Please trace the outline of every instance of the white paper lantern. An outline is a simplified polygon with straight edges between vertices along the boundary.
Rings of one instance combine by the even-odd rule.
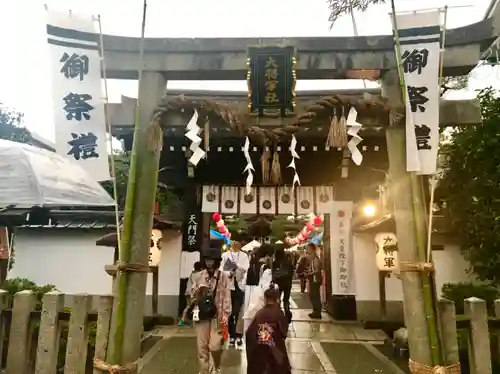
[[[397,247],[397,243],[398,241],[396,235],[393,233],[380,233],[375,236],[375,241],[377,246],[376,259],[376,263],[379,271],[384,271],[397,272],[399,269],[399,261]]]
[[[149,259],[149,266],[158,266],[161,258],[161,248],[162,232],[161,230],[153,229],[152,232],[150,244]]]

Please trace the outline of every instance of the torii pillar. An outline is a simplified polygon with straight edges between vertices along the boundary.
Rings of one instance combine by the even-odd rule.
[[[418,254],[416,224],[413,212],[414,198],[420,199],[419,204],[424,204],[424,197],[416,195],[412,190],[410,175],[406,170],[406,148],[405,123],[403,121],[396,126],[387,128],[386,135],[389,163],[389,189],[393,204],[393,209],[397,235],[400,261],[408,261],[414,263],[420,262]],[[401,277],[403,289],[405,323],[408,330],[408,342],[412,360],[424,364],[432,366],[432,361],[428,328],[424,311],[424,294],[419,272],[402,272]],[[381,80],[383,96],[389,99],[392,105],[402,104],[401,93],[398,71],[394,69],[385,73]],[[425,217],[420,217],[423,221],[420,227],[426,227]]]

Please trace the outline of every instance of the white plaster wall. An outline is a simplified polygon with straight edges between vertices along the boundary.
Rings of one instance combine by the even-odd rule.
[[[355,282],[356,288],[356,299],[359,301],[370,301],[379,300],[379,293],[378,270],[375,262],[376,246],[372,235],[366,234],[354,234],[352,249]],[[448,244],[444,246],[444,250],[439,250],[433,251],[433,258],[436,269],[436,284],[439,295],[440,294],[443,283],[454,282],[461,282],[468,281],[470,278],[466,271],[468,265],[459,251],[458,245],[454,244]],[[403,297],[401,280],[393,276],[386,280],[386,296],[388,301],[402,301]]]
[[[17,230],[15,242],[15,263],[13,269],[8,273],[8,278],[27,278],[40,285],[53,284],[62,292],[67,294],[86,293],[96,295],[112,293],[112,278],[104,270],[104,266],[113,263],[114,255],[114,248],[95,245],[96,240],[108,232],[99,230],[59,229],[26,229]],[[179,232],[170,230],[163,232],[161,258],[159,265],[159,295],[177,296],[179,292],[181,254],[182,238]],[[152,274],[149,273],[146,291],[148,295],[152,295]]]
[[[87,293],[97,295],[111,293],[112,279],[104,270],[104,266],[113,263],[114,248],[98,246],[95,245],[96,240],[108,232],[100,230],[58,229],[17,229],[15,240],[15,262],[13,268],[8,274],[8,278],[27,278],[39,285],[53,284],[62,292],[68,294]]]
[[[179,292],[180,282],[181,258],[182,242],[182,237],[181,232],[169,230],[163,232],[163,235],[161,247],[161,258],[159,264],[159,290],[158,295],[178,296]],[[151,295],[152,293],[152,274],[149,273],[146,290],[146,294]]]

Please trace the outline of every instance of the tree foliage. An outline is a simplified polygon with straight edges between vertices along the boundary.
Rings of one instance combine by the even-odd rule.
[[[349,13],[355,11],[366,11],[370,5],[384,4],[387,1],[383,0],[328,0],[328,6],[330,10],[329,23],[330,21],[330,29],[334,24],[341,16]]]
[[[115,173],[116,177],[117,197],[118,204],[121,209],[123,209],[125,205],[130,164],[130,153],[126,152],[122,152],[113,155],[114,159]],[[156,200],[160,207],[160,211],[164,212],[168,206],[175,203],[179,203],[179,198],[172,188],[165,186],[159,186],[156,195]],[[104,189],[114,198],[113,181],[109,180],[101,183]]]
[[[436,196],[448,210],[451,227],[455,228],[460,240],[462,251],[471,264],[471,268],[481,280],[489,280],[500,286],[500,129],[500,101],[492,87],[479,92],[478,97],[481,103],[483,122],[480,126],[464,126],[456,129],[449,137],[449,142],[443,145],[441,151],[444,156],[444,171]]]
[[[29,140],[30,134],[28,130],[22,125],[23,114],[9,109],[7,107],[0,103],[0,139],[8,140],[25,143]]]
[[[468,87],[468,84],[469,76],[467,75],[463,76],[451,77],[444,77],[440,88],[441,88],[441,96],[442,96],[449,91],[458,90],[464,89]]]
[[[123,208],[125,204],[130,163],[130,157],[128,153],[122,152],[109,157],[114,157],[115,170],[117,191],[117,200],[119,207]],[[101,183],[104,189],[114,198],[113,181],[109,180]],[[111,159],[110,164],[111,166]]]

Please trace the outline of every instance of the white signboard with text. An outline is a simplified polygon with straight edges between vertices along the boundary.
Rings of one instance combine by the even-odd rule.
[[[441,10],[396,15],[401,54],[402,66],[407,91],[406,100],[406,145],[407,171],[411,171],[426,175],[435,174],[437,169],[437,156],[439,144],[439,107],[440,95],[439,80],[441,41]]]
[[[355,293],[354,290],[353,278],[351,275],[352,266],[351,249],[351,220],[353,212],[353,203],[349,201],[334,201],[331,206],[330,229],[330,235],[331,241],[330,245],[331,251],[330,255],[331,269],[332,294],[341,295],[350,295]]]
[[[95,31],[95,21],[93,16],[84,16],[69,12],[60,12],[47,9],[47,36],[52,77],[52,87],[56,152],[78,164],[82,167],[97,181],[102,181],[110,179],[108,162],[104,97],[102,89],[101,76],[101,65],[98,39],[99,35]]]

